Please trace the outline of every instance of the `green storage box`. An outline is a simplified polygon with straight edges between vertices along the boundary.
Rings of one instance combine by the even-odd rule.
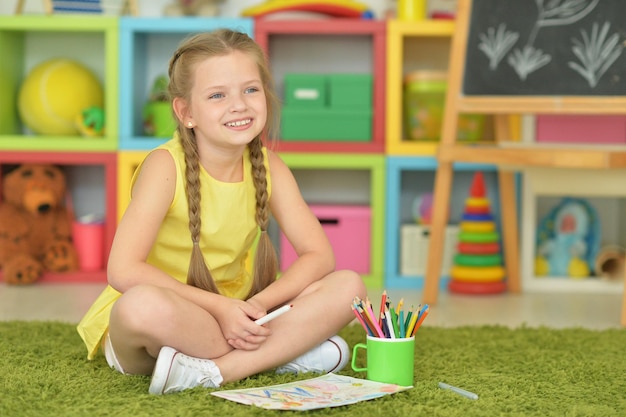
[[[328,81],[326,75],[306,74],[285,74],[285,97],[284,101],[286,106],[301,108],[323,108],[327,105],[328,99],[327,94],[327,85]]]
[[[328,75],[329,105],[332,108],[369,109],[371,109],[372,105],[373,77],[369,74],[363,74],[347,73],[345,74],[334,74]]]
[[[371,141],[372,135],[372,109],[359,110],[337,109],[300,109],[285,107],[282,112],[281,133],[281,140],[288,141],[338,141],[361,142]]]

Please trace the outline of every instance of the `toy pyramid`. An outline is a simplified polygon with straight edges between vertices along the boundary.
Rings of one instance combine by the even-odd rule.
[[[490,202],[486,195],[483,173],[479,171],[474,176],[469,196],[466,200],[459,233],[457,250],[451,271],[451,280],[448,287],[451,292],[470,294],[491,294],[504,292],[506,288],[504,281],[504,271],[499,241],[500,237],[490,210]]]

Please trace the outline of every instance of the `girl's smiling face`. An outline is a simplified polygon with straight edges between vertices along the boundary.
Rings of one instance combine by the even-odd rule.
[[[217,146],[241,146],[247,144],[260,134],[265,125],[267,117],[267,107],[266,98],[256,61],[248,54],[238,51],[225,55],[208,58],[197,65],[194,72],[194,82],[191,92],[191,100],[183,123],[193,122],[196,138],[200,141]]]

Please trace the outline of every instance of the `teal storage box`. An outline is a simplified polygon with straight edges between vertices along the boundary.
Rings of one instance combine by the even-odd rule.
[[[322,108],[326,106],[328,101],[327,90],[328,79],[325,75],[307,74],[285,74],[285,106],[301,108]]]
[[[336,74],[328,75],[329,105],[332,108],[369,109],[372,107],[372,103],[373,79],[371,74],[357,74],[351,73],[349,74]]]
[[[282,112],[281,133],[281,140],[290,141],[332,141],[365,142],[370,141],[372,136],[372,109],[364,109],[351,110],[347,109],[300,109],[285,107]]]

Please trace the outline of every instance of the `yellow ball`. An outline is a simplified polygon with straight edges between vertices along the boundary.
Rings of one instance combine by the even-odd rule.
[[[37,134],[48,135],[78,135],[79,132],[75,124],[76,118],[82,110],[94,106],[103,107],[103,90],[98,80],[92,72],[80,63],[67,59],[51,59],[36,66],[27,76],[19,91],[18,104],[19,113],[24,124]]]

